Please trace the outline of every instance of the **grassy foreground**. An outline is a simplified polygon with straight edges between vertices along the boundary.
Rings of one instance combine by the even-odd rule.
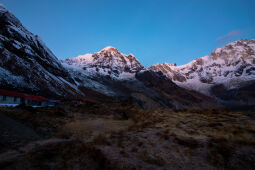
[[[0,113],[10,118],[31,129],[38,135],[35,139],[34,136],[23,138],[13,131],[1,136],[0,143],[0,168],[3,169],[253,169],[255,165],[255,114],[252,112],[234,112],[227,110],[142,110],[133,105],[129,105],[116,103],[89,105],[76,105],[67,103],[53,108],[0,108]],[[3,139],[10,139],[10,142],[3,142]],[[18,136],[20,140],[15,140]],[[18,129],[20,125],[16,125]]]

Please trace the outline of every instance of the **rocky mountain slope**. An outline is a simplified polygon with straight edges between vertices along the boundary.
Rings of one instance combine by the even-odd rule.
[[[212,98],[195,91],[185,89],[178,86],[160,72],[146,71],[142,72],[140,72],[136,74],[136,79],[143,83],[144,86],[143,89],[149,89],[153,92],[146,92],[148,93],[143,92],[143,94],[146,94],[159,103],[161,103],[165,105],[169,108],[181,109],[186,108],[186,109],[193,108],[199,109],[200,108],[217,108],[221,106],[213,99]],[[154,91],[157,95],[152,96]],[[154,104],[148,104],[151,105],[156,105]]]
[[[0,64],[0,88],[15,90],[53,97],[71,95],[77,95],[82,92],[78,90],[72,85],[73,81],[69,74],[65,69],[60,62],[55,56],[45,45],[39,37],[40,36],[35,35],[28,31],[14,15],[7,10],[4,6],[0,5],[0,21],[1,25],[0,32],[0,57],[1,55]]]
[[[167,63],[154,65],[150,67],[151,70],[163,72],[165,75],[177,84],[182,87],[198,91],[208,95],[216,96],[222,100],[227,100],[224,97],[228,91],[236,91],[235,95],[233,94],[231,98],[237,98],[237,94],[238,89],[246,89],[246,86],[250,86],[251,83],[254,84],[255,76],[255,40],[241,40],[234,42],[218,48],[209,55],[195,60],[187,64],[179,66]],[[255,100],[254,95],[248,97],[246,94],[245,98],[238,100],[249,100],[244,103],[252,104]],[[222,94],[216,93],[217,90],[218,92],[220,87]]]
[[[62,61],[63,66],[67,69],[74,79],[76,84],[81,90],[88,89],[97,91],[109,96],[120,99],[131,99],[137,102],[142,107],[146,109],[165,108],[210,108],[218,106],[216,102],[210,98],[193,91],[193,92],[179,87],[169,79],[162,74],[148,70],[140,64],[138,60],[131,54],[127,55],[120,53],[115,47],[107,47],[102,50],[94,54],[87,54]]]

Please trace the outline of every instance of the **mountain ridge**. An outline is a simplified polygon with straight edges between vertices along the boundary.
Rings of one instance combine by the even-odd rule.
[[[87,54],[61,61],[50,51],[39,37],[28,31],[16,17],[3,7],[0,8],[0,21],[2,24],[0,31],[0,52],[1,56],[0,67],[0,88],[12,90],[17,90],[20,92],[27,92],[48,97],[69,98],[69,99],[85,97],[87,92],[92,96],[102,94],[101,96],[110,96],[113,100],[121,98],[124,99],[132,99],[146,109],[159,108],[176,108],[180,109],[185,108],[211,108],[219,106],[216,101],[201,93],[198,89],[195,93],[194,89],[186,89],[180,85],[183,75],[180,71],[175,71],[176,80],[164,74],[158,73],[158,71],[162,72],[162,70],[148,69],[141,64],[132,53],[128,55],[123,54],[113,47],[109,46],[93,54]],[[196,65],[201,65],[200,61],[196,61]],[[189,72],[188,76],[192,75],[195,71]],[[250,70],[253,76],[253,69]],[[184,77],[186,79],[191,77]],[[184,96],[190,96],[185,98]]]
[[[237,41],[236,41],[215,49],[212,53],[207,56],[200,58],[198,58],[184,65],[178,66],[171,64],[164,63],[151,66],[149,69],[155,71],[160,71],[178,85],[184,88],[201,92],[207,95],[216,97],[218,98],[220,96],[215,94],[213,88],[215,86],[224,85],[220,86],[227,91],[234,89],[242,88],[251,81],[255,80],[255,39],[247,40],[249,39],[242,39]],[[255,97],[249,96],[252,97],[250,104],[255,101]],[[223,99],[223,96],[218,99]]]

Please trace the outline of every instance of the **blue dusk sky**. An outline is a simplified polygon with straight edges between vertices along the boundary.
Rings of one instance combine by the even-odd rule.
[[[233,41],[240,39],[255,39],[255,0],[0,0],[23,24],[28,30],[40,36],[46,44],[54,53],[59,59],[65,59],[87,53],[93,53],[98,51],[107,46],[112,46],[117,48],[121,52],[125,54],[133,53],[141,63],[147,67],[153,64],[166,62],[181,65],[187,63],[196,58],[202,57],[211,53],[214,49],[227,43]]]

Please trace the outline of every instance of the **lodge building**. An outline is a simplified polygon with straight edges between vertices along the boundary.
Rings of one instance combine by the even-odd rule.
[[[31,106],[39,106],[43,107],[50,106],[55,106],[55,105],[60,102],[56,100],[51,100],[44,97],[32,95],[21,93],[11,91],[3,90],[0,89],[0,106],[14,106],[18,105],[23,104]]]

